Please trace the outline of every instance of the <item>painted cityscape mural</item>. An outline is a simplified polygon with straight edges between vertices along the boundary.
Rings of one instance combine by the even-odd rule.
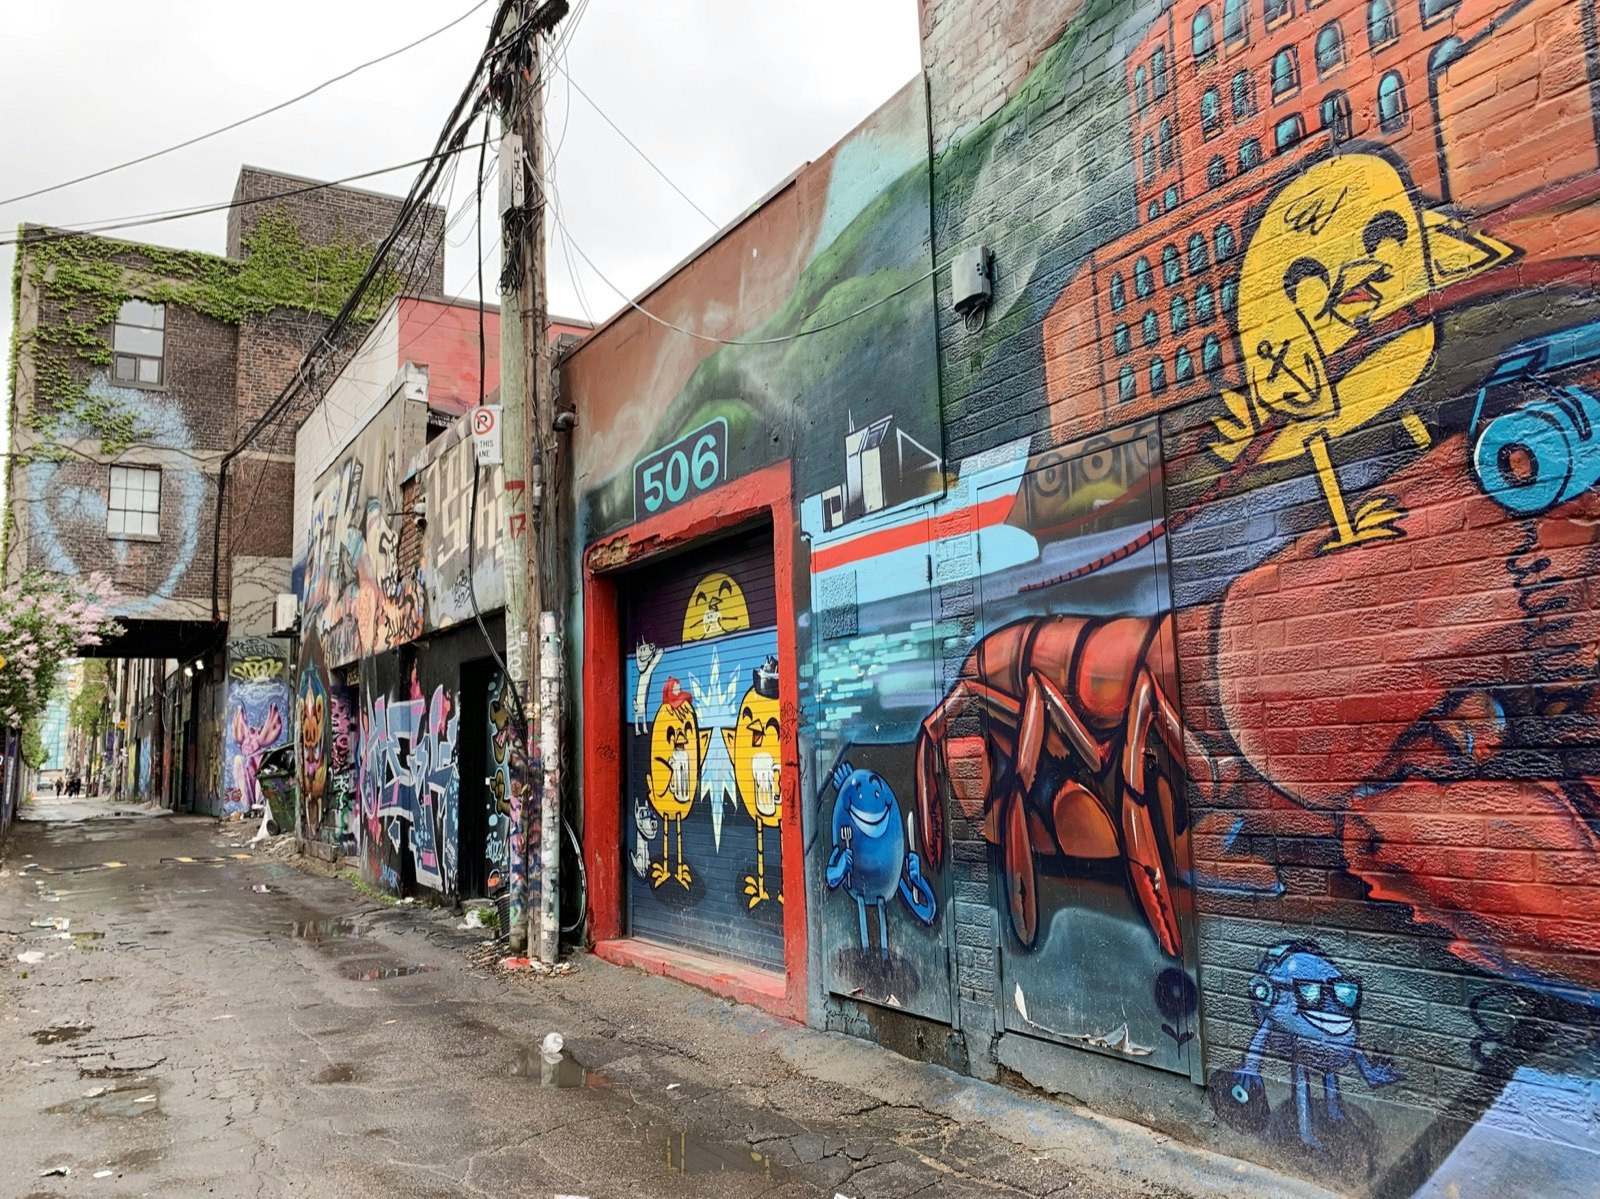
[[[1004,103],[986,106],[943,66],[970,53],[968,14],[938,0],[923,7],[934,141],[932,244],[939,260],[978,243],[995,251],[996,302],[966,325],[914,289],[816,340],[685,350],[666,339],[607,352],[604,333],[568,365],[580,412],[580,528],[590,542],[649,513],[649,470],[725,413],[730,427],[714,484],[786,460],[797,500],[803,826],[822,1021],[857,1000],[949,1021],[959,995],[969,1047],[975,1004],[991,1008],[999,1060],[1027,1074],[1043,1041],[1186,1075],[1242,1151],[1358,1194],[1586,1196],[1600,1164],[1600,850],[1597,554],[1600,392],[1600,47],[1586,0],[1183,0],[1164,6],[1038,1],[1002,31],[1015,41],[1059,29],[1003,66]],[[856,168],[893,118],[880,114],[812,169],[828,195],[875,193],[842,233],[803,226],[771,311],[822,312],[818,268],[852,247],[915,258],[908,196],[927,175]],[[651,302],[699,328],[687,296],[775,249],[751,228],[708,250],[695,279]],[[941,323],[937,382],[916,366],[917,320]],[[843,313],[893,290],[859,258]],[[798,332],[805,316],[717,330],[742,342]],[[620,393],[590,380],[585,355],[638,380]]]

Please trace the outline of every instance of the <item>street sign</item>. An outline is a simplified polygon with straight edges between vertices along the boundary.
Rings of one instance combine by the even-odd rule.
[[[503,455],[501,433],[501,405],[482,405],[473,409],[471,419],[472,434],[477,461],[480,466],[503,465]]]

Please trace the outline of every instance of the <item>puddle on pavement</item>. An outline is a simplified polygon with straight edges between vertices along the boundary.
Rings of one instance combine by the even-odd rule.
[[[160,1112],[159,1084],[146,1077],[138,1077],[116,1086],[92,1088],[80,1097],[42,1109],[44,1114],[80,1115],[101,1118],[132,1119]]]
[[[770,1158],[743,1144],[718,1141],[683,1128],[647,1124],[640,1130],[645,1144],[654,1148],[660,1156],[663,1167],[669,1173],[684,1175],[698,1175],[727,1172],[756,1173],[771,1178],[786,1176],[781,1168],[775,1168]]]
[[[351,1083],[357,1081],[357,1073],[355,1067],[348,1063],[335,1063],[330,1065],[317,1074],[313,1080],[314,1084],[328,1084]]]
[[[350,972],[348,977],[357,981],[378,981],[418,974],[434,972],[438,967],[428,965],[382,967],[358,970]]]
[[[319,920],[294,921],[290,924],[291,937],[316,943],[331,940],[360,937],[365,933],[359,922],[351,919],[327,919]]]
[[[93,1026],[81,1025],[58,1025],[36,1030],[31,1034],[39,1045],[48,1045],[76,1040],[86,1035],[93,1030]]]
[[[567,1049],[554,1057],[544,1055],[537,1049],[521,1047],[508,1070],[509,1076],[536,1080],[543,1086],[567,1089],[588,1087],[593,1088],[609,1087],[610,1081],[604,1075],[585,1069]]]

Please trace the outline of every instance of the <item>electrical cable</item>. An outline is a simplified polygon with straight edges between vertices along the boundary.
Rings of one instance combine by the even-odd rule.
[[[164,210],[107,219],[73,227],[46,227],[34,234],[0,239],[0,247],[83,236],[94,236],[109,231],[167,222],[266,203],[340,186],[427,164],[438,156],[431,155],[390,166],[343,177],[336,180],[314,183],[246,199]]]
[[[401,55],[441,35],[465,20],[487,4],[490,0],[479,0],[472,7],[441,27],[403,46],[351,68],[295,96],[255,113],[220,127],[159,150],[49,186],[2,199],[1,206],[40,196],[141,164],[194,145],[282,110],[362,71]]]

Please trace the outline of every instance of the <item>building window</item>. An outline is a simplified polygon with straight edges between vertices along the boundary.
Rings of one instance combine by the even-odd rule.
[[[1270,28],[1288,16],[1291,8],[1290,0],[1263,0],[1263,13],[1266,26]]]
[[[1220,290],[1220,300],[1223,311],[1231,315],[1235,308],[1237,296],[1237,277],[1229,277],[1223,280]]]
[[[1291,93],[1297,88],[1299,83],[1297,58],[1294,47],[1286,47],[1273,58],[1271,69],[1271,85],[1272,95],[1275,100]]]
[[[1164,283],[1168,286],[1173,286],[1181,280],[1182,274],[1181,256],[1176,246],[1169,244],[1164,249],[1162,255],[1162,271]]]
[[[1221,346],[1218,338],[1213,334],[1206,337],[1202,346],[1202,368],[1209,378],[1213,378],[1220,373],[1223,364]]]
[[[1221,186],[1226,181],[1227,175],[1226,163],[1222,156],[1218,155],[1213,157],[1208,164],[1207,171],[1207,187],[1214,189]]]
[[[1204,324],[1212,321],[1215,316],[1215,303],[1213,293],[1209,284],[1202,284],[1197,290],[1195,296],[1195,314],[1197,322]]]
[[[1118,381],[1119,402],[1126,403],[1134,399],[1137,393],[1136,374],[1133,366],[1129,364],[1123,366],[1119,372]]]
[[[1142,111],[1149,103],[1148,91],[1148,78],[1146,68],[1142,64],[1135,69],[1134,78],[1135,101],[1138,108]]]
[[[1153,270],[1147,258],[1141,257],[1136,261],[1133,271],[1134,283],[1136,295],[1143,300],[1149,298],[1154,293]]]
[[[1164,361],[1158,357],[1151,361],[1149,369],[1149,381],[1151,394],[1159,394],[1165,391],[1167,383]]]
[[[1301,117],[1296,114],[1285,118],[1278,123],[1274,131],[1274,152],[1280,154],[1292,149],[1304,137],[1304,125]]]
[[[159,532],[160,492],[161,471],[156,468],[127,467],[114,465],[110,468],[107,531],[109,536],[157,536]]]
[[[124,302],[119,309],[113,332],[113,375],[116,382],[161,385],[164,380],[164,306],[135,299]]]
[[[1202,233],[1196,232],[1191,235],[1187,244],[1187,260],[1188,270],[1191,275],[1195,275],[1209,268],[1209,252],[1207,240]]]
[[[1192,355],[1187,347],[1181,347],[1176,351],[1174,377],[1176,382],[1181,383],[1193,380],[1195,373],[1195,369]]]
[[[1165,190],[1163,194],[1163,203],[1165,210],[1170,211],[1178,207],[1181,198],[1179,190],[1176,185],[1169,185]]]
[[[1194,17],[1192,24],[1192,43],[1193,55],[1197,62],[1206,62],[1215,58],[1214,24],[1209,5],[1202,5]],[[1425,5],[1431,0],[1424,0]]]
[[[1254,108],[1251,80],[1247,71],[1241,70],[1236,73],[1231,82],[1231,103],[1233,119],[1237,122],[1249,116]]]
[[[1343,91],[1334,91],[1324,98],[1320,107],[1320,113],[1323,128],[1329,132],[1332,140],[1336,145],[1350,139],[1352,129],[1351,105],[1347,96]]]
[[[1398,39],[1399,35],[1398,17],[1392,0],[1371,0],[1368,9],[1368,32],[1371,49],[1375,51]]]
[[[1155,99],[1161,99],[1166,95],[1168,86],[1166,61],[1164,47],[1158,46],[1152,54],[1151,63],[1152,94]]]
[[[1159,202],[1155,200],[1151,200],[1147,206],[1147,220],[1153,222],[1159,219],[1161,215],[1161,210]]]
[[[1402,79],[1398,71],[1390,71],[1383,76],[1378,85],[1378,110],[1380,129],[1389,134],[1398,130],[1406,125],[1408,113]]]
[[[1162,167],[1170,167],[1174,160],[1174,138],[1171,118],[1162,118],[1159,127],[1160,162]]]
[[[1142,341],[1144,346],[1148,348],[1157,344],[1159,340],[1159,323],[1155,310],[1148,310],[1144,316],[1142,323]]]
[[[1424,24],[1429,24],[1443,16],[1458,5],[1459,0],[1421,0],[1421,13]]]
[[[1335,21],[1323,27],[1318,33],[1315,44],[1315,56],[1316,66],[1319,76],[1324,76],[1341,66],[1345,59],[1344,41],[1339,23]]]
[[[1128,354],[1131,350],[1131,335],[1127,323],[1120,323],[1115,326],[1113,337],[1113,341],[1115,353],[1120,356]]]
[[[1251,138],[1241,143],[1238,153],[1238,164],[1240,173],[1246,171],[1261,163],[1262,153],[1259,139]]]
[[[1223,16],[1223,39],[1230,44],[1246,41],[1248,37],[1248,12],[1246,0],[1225,0]]]
[[[1222,126],[1222,114],[1220,96],[1218,91],[1215,87],[1206,89],[1202,96],[1200,104],[1200,117],[1203,135],[1208,138],[1220,133]]]
[[[1174,293],[1171,300],[1169,316],[1171,331],[1174,336],[1179,336],[1187,330],[1189,323],[1188,305],[1181,293]]]
[[[1112,311],[1119,311],[1123,309],[1126,303],[1126,287],[1124,277],[1119,271],[1111,276],[1109,287],[1109,298]]]
[[[1214,235],[1215,257],[1218,263],[1224,262],[1231,258],[1235,252],[1236,244],[1233,232],[1226,222],[1217,227]]]
[[[1154,180],[1157,171],[1157,164],[1154,135],[1147,133],[1142,139],[1141,154],[1143,173],[1143,182],[1148,183]]]

